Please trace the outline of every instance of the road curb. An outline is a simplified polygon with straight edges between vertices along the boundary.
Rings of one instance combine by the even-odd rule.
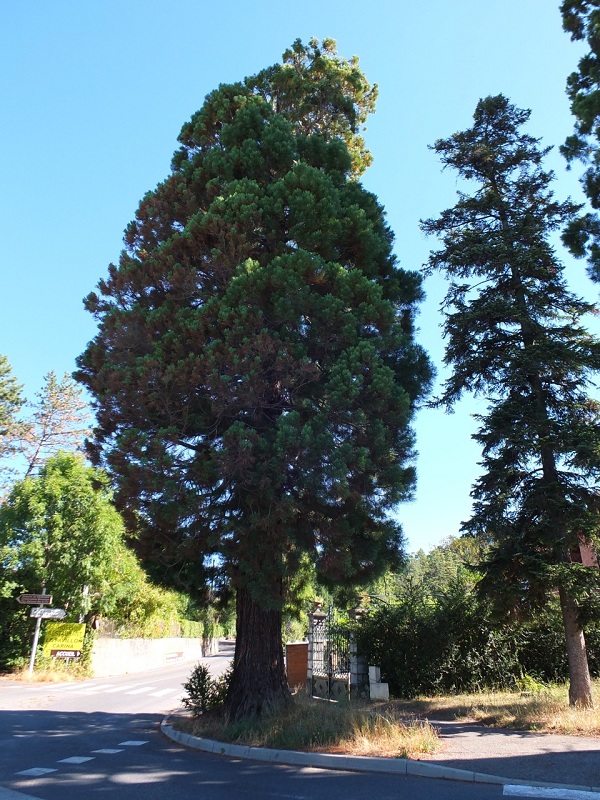
[[[450,767],[439,764],[407,759],[395,759],[375,757],[339,755],[288,750],[279,750],[226,743],[194,736],[178,730],[169,724],[169,717],[165,717],[160,726],[161,732],[168,738],[186,747],[221,756],[294,766],[302,766],[329,769],[417,776],[468,782],[507,785],[517,785],[591,792],[600,793],[599,787],[532,781],[509,778]]]

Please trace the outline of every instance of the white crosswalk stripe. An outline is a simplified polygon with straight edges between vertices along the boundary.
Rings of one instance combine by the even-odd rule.
[[[40,777],[47,774],[58,771],[56,768],[39,768],[35,767],[37,768],[32,768],[18,772],[15,774],[30,777]]]
[[[123,752],[123,747],[139,747],[148,744],[148,740],[127,740],[119,743],[117,748],[105,748],[91,751],[96,754],[115,754]],[[14,773],[24,777],[41,777],[58,771],[58,768],[34,767]],[[91,756],[72,756],[60,759],[55,763],[70,765],[79,765],[90,761],[95,760],[95,754]],[[0,800],[3,800],[1,790],[0,788]]]
[[[140,686],[139,682],[135,683],[127,684],[106,690],[106,694],[114,693],[123,692],[127,690],[127,689],[131,689],[135,687]]]
[[[521,785],[504,785],[503,792],[503,796],[538,798],[545,800],[597,800],[598,793],[589,791],[569,789],[564,789],[557,787],[540,787]]]
[[[148,741],[146,740],[127,740],[119,743],[118,742],[119,746],[140,746],[148,743]]]

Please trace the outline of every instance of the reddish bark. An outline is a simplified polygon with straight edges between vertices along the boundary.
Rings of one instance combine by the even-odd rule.
[[[243,718],[264,716],[291,701],[286,677],[281,634],[282,614],[281,609],[265,609],[262,604],[253,598],[247,589],[238,589],[236,604],[237,615],[236,628],[236,643],[233,674],[225,705],[226,718],[231,721]]]

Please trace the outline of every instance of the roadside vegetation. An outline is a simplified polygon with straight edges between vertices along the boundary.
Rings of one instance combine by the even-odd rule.
[[[291,705],[281,712],[253,720],[237,721],[227,725],[215,704],[203,712],[188,703],[189,714],[176,715],[170,722],[177,728],[198,737],[251,746],[340,754],[416,759],[435,754],[443,747],[435,722],[449,720],[477,723],[487,726],[548,733],[600,737],[600,711],[588,708],[574,708],[569,705],[567,683],[546,686],[529,679],[522,682],[523,689],[514,691],[487,691],[430,697],[423,696],[408,700],[396,699],[386,703],[339,703],[311,698],[302,693],[296,694]],[[600,696],[600,681],[596,680],[593,685],[596,696]]]
[[[395,701],[380,708],[381,713],[391,712],[407,717],[441,720],[471,721],[488,726],[558,734],[600,737],[600,709],[569,707],[568,685],[564,683],[545,686],[539,685],[532,691],[493,691],[429,697],[419,697],[412,700]],[[596,698],[600,697],[600,680],[594,680],[593,691]]]
[[[336,703],[310,698],[303,694],[297,694],[292,703],[281,711],[258,719],[237,721],[227,724],[217,711],[193,716],[177,716],[171,722],[178,728],[199,737],[259,747],[345,754],[413,758],[423,754],[433,754],[440,746],[440,741],[434,726],[423,720],[403,718],[403,712],[391,705],[384,710],[367,704]]]

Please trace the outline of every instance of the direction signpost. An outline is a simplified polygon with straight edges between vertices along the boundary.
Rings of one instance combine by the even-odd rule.
[[[37,608],[32,608],[29,617],[41,619],[63,619],[66,615],[66,610],[58,608],[46,608],[41,607]]]
[[[52,602],[52,595],[42,593],[40,594],[24,594],[18,597],[17,600],[20,604],[33,605],[50,605]]]
[[[29,665],[29,674],[33,673],[35,658],[40,632],[42,618],[62,618],[67,613],[60,609],[44,609],[44,605],[51,605],[52,601],[52,595],[46,594],[45,585],[42,585],[42,590],[40,594],[27,593],[18,597],[17,600],[20,604],[27,605],[35,605],[39,608],[31,610],[30,616],[36,618],[36,624]],[[57,612],[59,614],[52,614],[48,617],[48,611]]]

